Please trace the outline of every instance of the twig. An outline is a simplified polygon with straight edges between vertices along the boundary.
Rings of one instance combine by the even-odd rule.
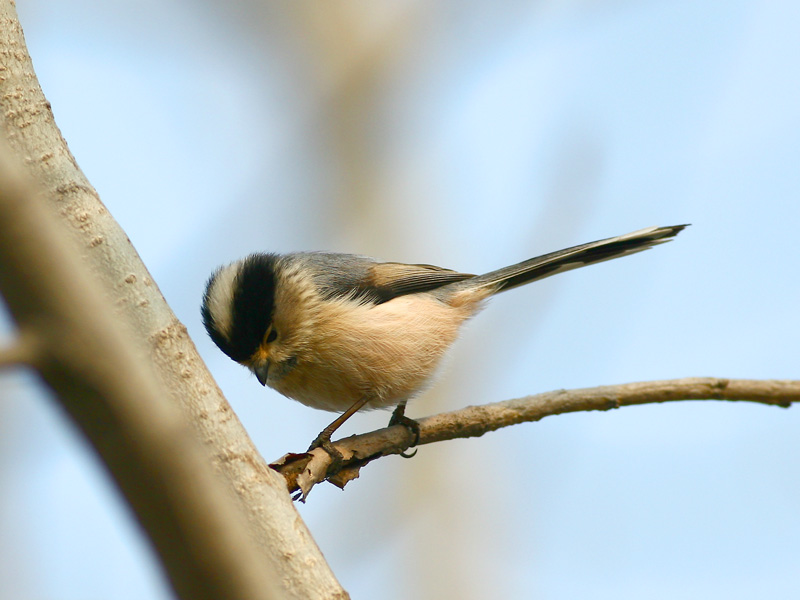
[[[570,390],[561,390],[480,406],[474,406],[421,419],[419,445],[460,438],[478,437],[488,432],[519,423],[537,421],[547,416],[582,411],[610,410],[625,406],[691,400],[718,400],[754,402],[788,408],[792,403],[800,402],[800,381],[788,380],[751,380],[712,378],[685,378],[683,379],[635,383]],[[315,484],[325,480],[341,487],[358,476],[361,467],[380,457],[403,452],[409,440],[409,431],[400,425],[346,438],[335,442],[334,446],[344,456],[344,468],[330,477],[326,474],[331,458],[323,451],[318,449],[311,453],[287,455],[271,466],[286,478],[290,492],[300,491],[303,500]]]

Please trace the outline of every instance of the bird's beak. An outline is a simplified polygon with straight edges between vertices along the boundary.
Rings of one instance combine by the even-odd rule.
[[[253,367],[253,371],[261,385],[266,387],[267,383],[270,362],[265,360],[259,364]]]

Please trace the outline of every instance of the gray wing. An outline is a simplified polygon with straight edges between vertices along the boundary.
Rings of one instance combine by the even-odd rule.
[[[348,298],[371,304],[381,304],[399,296],[433,290],[446,285],[474,277],[474,275],[454,271],[426,264],[409,264],[390,262],[380,262],[368,257],[346,254],[324,253],[303,253],[293,255],[293,258],[302,260],[316,271],[315,281],[319,290],[325,298]]]
[[[376,263],[371,270],[370,288],[373,294],[377,294],[384,302],[395,297],[409,294],[430,291],[452,283],[472,278],[474,275],[454,271],[431,265],[421,264],[386,263]]]

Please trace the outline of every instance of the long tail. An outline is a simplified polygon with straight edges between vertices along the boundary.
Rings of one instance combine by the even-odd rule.
[[[489,288],[494,287],[493,293],[501,292],[566,271],[636,253],[668,241],[689,225],[678,225],[663,227],[652,227],[619,236],[572,247],[534,258],[469,279],[463,282],[471,287]]]

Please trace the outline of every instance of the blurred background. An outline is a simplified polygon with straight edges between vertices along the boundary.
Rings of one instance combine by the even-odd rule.
[[[674,242],[649,252],[572,272],[496,298],[466,330],[434,388],[409,406],[409,415],[418,416],[550,390],[689,376],[798,379],[800,268],[797,234],[800,212],[800,4],[790,1],[576,0],[520,2],[312,2],[147,0],[25,0],[17,6],[39,80],[75,157],[134,244],[266,459],[303,449],[331,417],[267,391],[214,347],[201,328],[198,303],[211,269],[254,251],[335,250],[481,272],[553,250],[650,226],[692,223]],[[321,485],[299,509],[340,580],[354,599],[461,598],[730,599],[800,597],[800,525],[800,412],[744,403],[686,402],[555,417],[468,440],[423,447],[412,461],[393,457],[372,465],[344,491]],[[160,600],[171,596],[149,547],[90,450],[49,396],[25,373],[2,373],[0,391],[0,598]],[[385,425],[388,412],[351,418],[344,435]]]

